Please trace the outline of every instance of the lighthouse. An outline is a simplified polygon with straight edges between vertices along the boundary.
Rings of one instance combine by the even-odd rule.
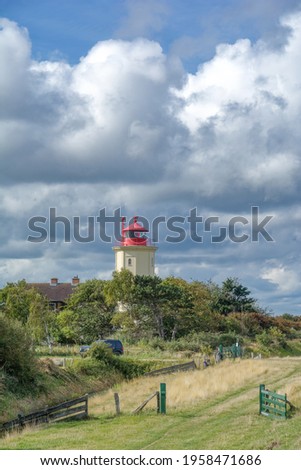
[[[133,218],[134,222],[125,228],[125,218],[122,219],[122,237],[121,242],[118,246],[114,246],[113,249],[115,253],[115,270],[119,271],[123,269],[127,269],[134,275],[138,275],[155,276],[155,254],[157,247],[151,244],[150,240],[147,238],[146,234],[149,230],[137,222],[138,218],[137,216]]]

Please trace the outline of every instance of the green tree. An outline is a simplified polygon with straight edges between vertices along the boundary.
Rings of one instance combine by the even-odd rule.
[[[197,328],[199,318],[194,307],[194,300],[190,286],[186,281],[180,278],[169,277],[162,281],[162,285],[168,290],[165,293],[167,300],[165,308],[164,323],[167,335],[171,340],[175,340],[179,336],[184,336]]]
[[[167,339],[175,338],[178,333],[183,334],[183,331],[188,331],[191,325],[189,322],[192,309],[192,299],[186,281],[174,278],[168,278],[164,280],[157,276],[133,276],[127,269],[113,274],[113,278],[108,287],[108,296],[118,302],[119,307],[114,316],[113,322],[116,326],[121,327],[133,337],[137,338],[158,336],[163,339]]]
[[[1,301],[4,305],[2,309],[7,316],[14,318],[20,321],[24,324],[26,324],[29,316],[30,310],[30,304],[37,294],[37,293],[33,288],[29,288],[25,280],[21,280],[16,283],[8,283],[1,291]]]
[[[211,308],[219,312],[224,315],[226,315],[232,312],[253,312],[258,310],[258,307],[256,305],[256,300],[250,296],[250,292],[247,288],[240,284],[237,278],[233,278],[229,277],[223,282],[221,288],[215,284],[211,283],[210,287],[212,294]]]
[[[122,304],[122,309],[127,310],[129,306],[133,304],[134,300],[133,296],[134,292],[134,275],[130,271],[126,269],[122,269],[121,271],[113,271],[112,281],[108,281],[104,289],[104,293],[106,301],[110,306],[116,307],[118,304]]]
[[[120,271],[114,271],[113,273],[112,280],[108,282],[105,288],[105,294],[107,303],[115,308],[115,310],[112,321],[115,328],[122,328],[123,333],[129,335],[133,339],[139,339],[147,335],[148,330],[148,326],[144,324],[144,319],[141,313],[135,297],[135,288],[134,275],[129,270],[123,269]]]
[[[2,310],[7,317],[16,319],[28,327],[32,338],[37,342],[46,341],[51,348],[55,317],[54,312],[49,309],[48,299],[27,284],[24,279],[15,283],[9,283],[1,290],[1,298]]]
[[[38,292],[34,292],[30,300],[29,311],[29,315],[27,321],[27,325],[31,334],[33,338],[37,343],[40,343],[45,340],[51,352],[54,340],[55,328],[55,312],[50,309],[48,299],[39,293]]]
[[[193,303],[193,307],[197,313],[207,313],[211,312],[210,304],[212,295],[211,290],[207,283],[202,282],[195,280],[188,284]]]
[[[76,343],[80,341],[80,335],[77,331],[76,325],[79,323],[78,314],[72,310],[68,309],[69,308],[64,308],[57,313],[56,320],[56,340],[61,343]]]
[[[114,324],[122,329],[136,339],[146,337],[151,337],[156,335],[164,339],[165,335],[163,320],[164,313],[163,308],[164,298],[163,289],[161,285],[162,281],[158,276],[133,276],[127,269],[114,273],[109,290],[110,296],[117,300],[118,306],[114,319]]]
[[[15,390],[19,385],[22,387],[32,387],[35,383],[37,375],[37,364],[33,350],[31,337],[26,327],[21,322],[2,313],[0,313],[0,329],[1,333],[0,338],[0,369],[4,374],[6,386]]]
[[[195,331],[212,332],[216,332],[225,331],[225,321],[224,316],[220,314],[217,310],[212,308],[214,296],[213,295],[213,286],[212,282],[206,283],[194,280],[196,281],[189,283],[189,287],[192,297],[193,305],[193,309],[197,317],[197,323],[195,327]]]
[[[136,306],[138,303],[139,309],[140,317],[144,318],[144,321],[152,331],[152,333],[159,336],[160,338],[165,339],[164,311],[167,307],[167,303],[170,298],[168,286],[163,286],[161,278],[157,276],[135,276],[134,281],[134,295]]]
[[[66,310],[62,310],[59,314],[57,319],[57,323],[60,330],[61,337],[76,342],[85,342],[89,343],[100,337],[104,337],[111,333],[113,328],[112,319],[114,308],[113,304],[108,304],[106,300],[105,291],[106,286],[109,281],[92,279],[78,286],[74,292],[70,297],[67,304]]]

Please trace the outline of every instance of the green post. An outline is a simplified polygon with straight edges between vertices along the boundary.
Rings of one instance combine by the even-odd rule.
[[[263,396],[262,392],[265,388],[265,385],[264,384],[260,384],[259,389],[259,414],[261,414],[262,410]]]
[[[166,383],[160,383],[160,413],[162,414],[166,414]]]

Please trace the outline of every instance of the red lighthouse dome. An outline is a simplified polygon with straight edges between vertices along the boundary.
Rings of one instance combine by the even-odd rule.
[[[150,231],[137,222],[138,217],[136,215],[134,218],[134,222],[127,227],[124,227],[124,222],[125,218],[122,219],[122,239],[121,246],[146,246],[148,241],[145,233]]]

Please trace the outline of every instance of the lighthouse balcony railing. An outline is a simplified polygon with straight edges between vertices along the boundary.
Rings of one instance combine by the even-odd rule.
[[[150,239],[147,239],[146,244],[142,243],[142,240],[144,241],[142,238],[141,240],[141,245],[139,243],[137,244],[133,243],[132,245],[128,244],[128,245],[126,244],[126,240],[120,241],[116,240],[114,244],[116,246],[149,246],[157,247],[158,243]]]

